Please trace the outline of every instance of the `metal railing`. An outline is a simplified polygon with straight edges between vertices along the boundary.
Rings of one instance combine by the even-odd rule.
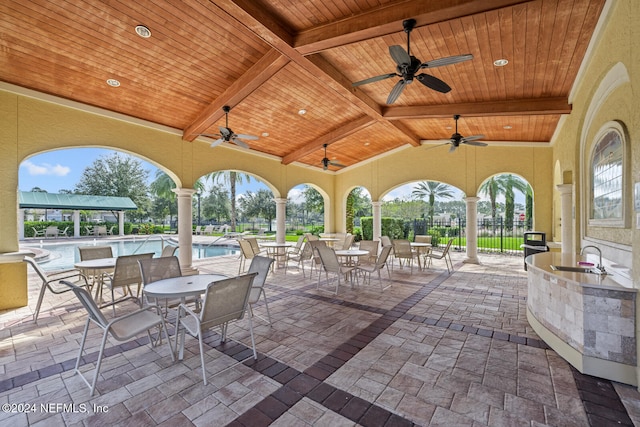
[[[508,227],[503,218],[499,217],[494,220],[490,217],[479,220],[477,224],[477,241],[478,251],[486,253],[498,253],[518,255],[524,254],[521,246],[524,242],[524,233],[528,230],[526,220],[516,220]],[[448,221],[413,220],[413,235],[424,234],[431,235],[438,245],[445,245],[449,238],[454,238],[452,246],[454,250],[462,250],[466,248],[466,220],[462,218],[455,218]]]

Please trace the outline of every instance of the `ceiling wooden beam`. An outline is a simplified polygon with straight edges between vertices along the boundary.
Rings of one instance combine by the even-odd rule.
[[[258,37],[265,41],[307,71],[310,76],[320,81],[320,83],[331,89],[352,103],[375,121],[384,120],[381,107],[361,90],[357,88],[353,88],[350,81],[329,63],[317,54],[307,58],[297,51],[286,36],[288,34],[278,22],[265,11],[261,9],[251,0],[215,0],[214,2],[233,18],[237,19]],[[393,124],[403,134],[410,144],[418,146],[421,140],[408,127]]]
[[[271,49],[236,81],[232,83],[229,87],[208,106],[199,115],[190,125],[186,127],[183,133],[183,139],[187,141],[193,141],[198,135],[202,133],[225,115],[221,108],[226,104],[232,107],[236,105],[267,81],[290,61],[288,58],[282,55],[276,49]]]
[[[525,99],[501,101],[494,101],[471,103],[447,104],[438,105],[386,107],[383,112],[384,119],[390,120],[417,119],[432,118],[446,118],[458,114],[468,117],[505,116],[520,115],[570,114],[573,108],[566,97],[555,97],[553,98]]]
[[[335,129],[318,138],[311,143],[306,145],[283,157],[282,164],[287,165],[323,147],[325,144],[330,145],[335,142],[351,135],[375,123],[369,116],[364,116],[359,119],[353,121],[348,124],[337,129]]]
[[[411,0],[382,6],[358,15],[336,21],[300,32],[294,38],[294,46],[298,52],[304,55],[316,53],[329,49],[403,31],[402,21],[409,18],[416,19],[416,27],[434,24],[486,12],[497,9],[528,2],[533,0],[443,0],[439,1]]]

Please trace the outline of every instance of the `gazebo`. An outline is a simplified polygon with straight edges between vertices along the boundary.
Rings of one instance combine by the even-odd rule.
[[[136,204],[128,197],[99,196],[93,195],[63,194],[40,192],[27,192],[19,191],[18,197],[19,201],[18,226],[19,239],[24,239],[24,225],[25,209],[52,209],[73,210],[74,233],[74,237],[80,237],[80,210],[85,210],[118,211],[118,216],[119,229],[118,234],[124,235],[124,211],[137,209]]]

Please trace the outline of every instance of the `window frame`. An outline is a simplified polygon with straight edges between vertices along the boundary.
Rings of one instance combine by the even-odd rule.
[[[588,204],[588,225],[593,226],[615,228],[621,228],[625,227],[626,221],[626,208],[628,204],[627,195],[628,182],[626,178],[628,166],[627,161],[627,139],[623,127],[617,122],[610,122],[605,125],[597,134],[592,145],[587,166],[588,170],[588,185],[586,197]],[[620,181],[621,209],[621,216],[613,218],[594,218],[594,192],[595,176],[594,157],[600,146],[608,135],[612,132],[616,134],[620,141],[621,151],[620,165],[621,165]]]

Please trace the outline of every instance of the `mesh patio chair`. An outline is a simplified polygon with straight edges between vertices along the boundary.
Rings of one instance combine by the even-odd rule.
[[[310,277],[311,278],[313,274],[314,266],[318,270],[318,274],[320,277],[322,262],[318,253],[317,250],[318,247],[327,247],[326,241],[314,240],[309,240],[308,242],[310,246],[311,250],[312,256],[311,260]]]
[[[289,261],[293,261],[296,262],[298,267],[302,269],[303,278],[305,276],[304,265],[305,261],[312,260],[313,256],[313,251],[312,246],[310,242],[304,242],[301,251],[297,252],[289,252],[286,254],[285,267],[285,274],[287,273]]]
[[[398,260],[401,268],[404,268],[403,261],[410,266],[410,273],[412,274],[413,265],[413,261],[416,256],[416,254],[412,249],[409,241],[405,239],[394,239],[393,242],[393,246],[394,258]]]
[[[342,243],[342,247],[341,248],[337,248],[335,249],[349,250],[353,244],[355,237],[355,236],[351,234],[347,234],[344,239]]]
[[[259,301],[262,295],[267,313],[267,322],[270,326],[272,324],[264,286],[272,264],[275,261],[271,258],[262,256],[255,256],[252,260],[247,274],[257,273],[253,281],[248,303],[249,307],[250,315],[254,317],[253,309],[253,305]]]
[[[341,277],[344,276],[349,275],[355,271],[357,267],[353,266],[347,266],[340,264],[337,256],[334,250],[326,246],[319,245],[316,249],[320,258],[327,282],[329,285],[329,274],[335,275],[332,281],[336,283],[336,286],[334,294],[337,294],[341,281]],[[320,288],[320,283],[321,275],[319,275],[317,286],[318,291]],[[357,274],[356,279],[357,281]]]
[[[67,286],[59,286],[58,282],[63,279],[77,286],[90,289],[90,284],[86,277],[80,269],[70,269],[47,274],[32,257],[27,256],[23,260],[32,267],[42,281],[36,306],[33,318],[35,323],[37,321],[46,290],[48,289],[52,294],[61,294],[70,291]]]
[[[268,252],[264,249],[260,248],[259,244],[256,238],[254,237],[245,237],[244,240],[248,241],[250,244],[254,254],[254,256],[260,255],[264,255]]]
[[[174,352],[171,345],[163,317],[159,313],[159,307],[152,305],[126,314],[122,316],[107,320],[87,291],[62,279],[61,283],[67,286],[69,290],[73,291],[88,313],[78,355],[75,366],[75,372],[79,374],[90,389],[90,396],[94,394],[105,350],[106,342],[110,334],[116,340],[121,342],[126,341],[146,331],[152,344],[151,330],[157,328],[164,332],[170,351],[172,361],[175,361]],[[91,382],[78,370],[87,338],[89,327],[92,322],[103,330],[98,357]],[[117,346],[113,349],[122,349],[123,347]]]
[[[160,255],[160,257],[169,257],[174,256],[175,253],[178,248],[177,246],[171,245],[168,245],[164,246]]]
[[[167,256],[168,257],[138,259],[138,263],[142,280],[143,286],[153,282],[168,278],[181,277],[182,274],[178,258],[175,256]],[[165,309],[170,305],[168,301],[164,301],[163,306],[164,304]],[[179,304],[180,300],[175,300],[175,305]],[[159,301],[152,301],[155,303],[159,303]],[[143,298],[144,296],[144,286],[143,288]]]
[[[369,256],[362,257],[361,262],[368,263],[375,263],[378,257],[378,253],[379,241],[375,240],[363,240],[359,242],[359,250],[365,250],[369,252]]]
[[[367,283],[367,278],[370,285],[371,283],[371,276],[373,273],[377,273],[380,287],[380,290],[383,291],[392,286],[391,285],[383,286],[380,270],[382,270],[386,266],[389,256],[391,252],[392,248],[391,246],[384,246],[377,257],[375,263],[364,263],[358,266],[358,271],[363,273],[364,277],[363,279],[364,283]],[[391,279],[388,268],[387,270],[389,279]]]
[[[428,263],[426,268],[429,268],[433,259],[444,259],[449,275],[453,269],[453,266],[449,252],[454,238],[450,238],[447,243],[444,249],[440,251],[432,249],[429,253],[425,254],[425,263]]]
[[[85,261],[89,260],[98,259],[113,258],[112,246],[78,246],[79,257],[81,261]],[[89,280],[90,280],[92,287],[98,286],[99,288],[95,290],[96,299],[102,298],[102,286],[105,280],[109,278],[111,271],[91,269],[91,270],[86,269],[82,271]]]
[[[390,238],[387,236],[381,236],[380,240],[382,247],[387,246],[392,246],[392,242]]]
[[[111,290],[112,302],[103,304],[101,308],[112,306],[114,317],[116,313],[116,304],[129,299],[139,300],[139,295],[143,281],[138,261],[145,259],[149,259],[153,257],[154,253],[146,253],[144,254],[139,254],[119,256],[116,260],[113,276],[108,279],[104,284]],[[116,300],[115,295],[115,289],[122,288],[124,295],[120,298]],[[138,287],[135,296],[131,288],[132,284]]]
[[[241,250],[239,267],[238,274],[241,274],[244,270],[247,260],[252,260],[256,255],[249,241],[245,239],[237,239]]]
[[[252,273],[210,283],[207,287],[201,311],[197,314],[184,304],[180,304],[178,311],[178,317],[176,335],[176,346],[179,360],[183,359],[185,336],[185,332],[198,339],[203,380],[206,386],[207,381],[204,357],[203,334],[206,330],[219,326],[221,330],[221,342],[225,342],[227,338],[228,323],[243,319],[247,309],[253,281],[257,273]],[[253,329],[252,316],[247,316],[254,359],[257,359]],[[242,360],[224,370],[228,369],[245,361]]]

